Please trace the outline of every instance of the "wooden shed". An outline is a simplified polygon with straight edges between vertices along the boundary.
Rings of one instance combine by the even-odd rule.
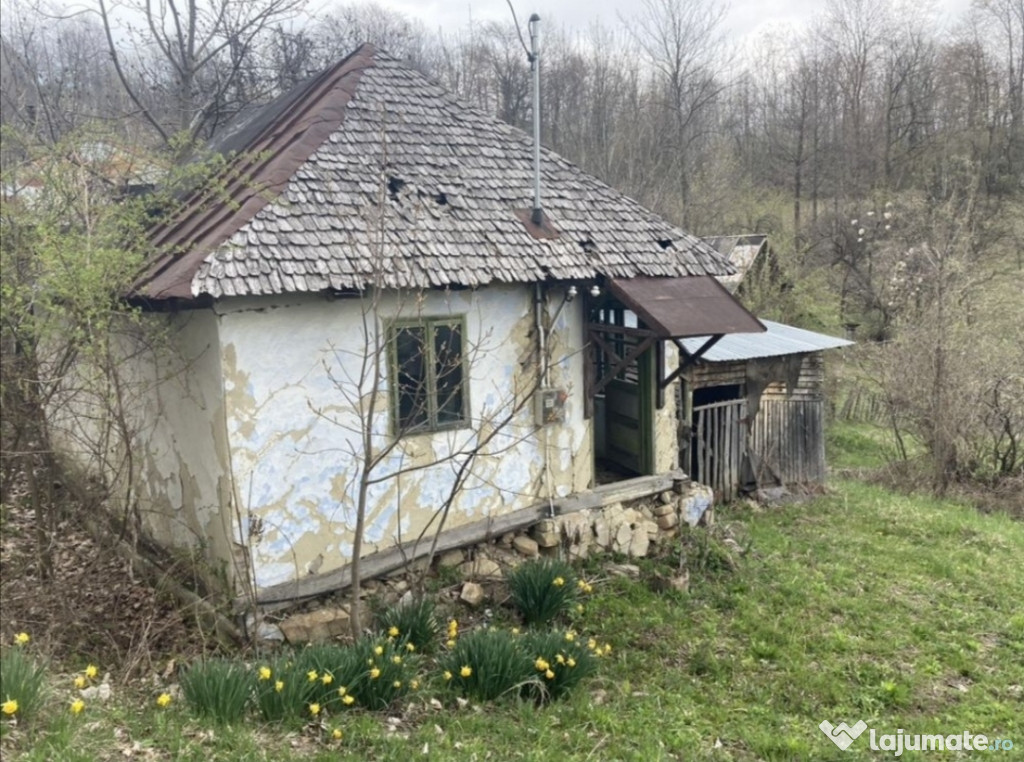
[[[824,350],[850,345],[850,341],[763,319],[768,332],[755,334],[734,334],[722,337],[685,374],[680,389],[680,463],[689,464],[692,479],[712,487],[724,501],[763,486],[822,483],[825,478],[824,423]],[[683,340],[685,351],[694,353],[704,344],[701,338]]]

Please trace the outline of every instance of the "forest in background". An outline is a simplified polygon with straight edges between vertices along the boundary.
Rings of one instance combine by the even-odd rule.
[[[1024,0],[980,0],[951,26],[899,0],[829,0],[805,32],[770,34],[740,47],[726,32],[723,7],[708,0],[641,0],[619,24],[575,29],[545,17],[542,63],[542,136],[544,144],[697,235],[768,233],[775,256],[745,283],[745,301],[760,315],[834,333],[853,325],[862,344],[845,362],[843,391],[871,396],[877,421],[894,430],[904,461],[920,458],[921,474],[937,492],[965,478],[991,483],[1024,478],[1024,313],[1019,286],[1024,269]],[[56,260],[65,278],[95,261],[69,257],[59,237],[75,231],[74,250],[113,246],[107,228],[123,234],[126,224],[104,201],[123,198],[125,185],[159,185],[236,114],[273,97],[368,41],[412,62],[461,98],[525,130],[530,124],[530,64],[513,22],[478,24],[442,33],[374,4],[341,5],[313,14],[302,0],[99,0],[72,8],[13,0],[0,21],[0,107],[2,115],[4,302],[4,357],[23,358],[25,346],[39,340],[39,323],[25,318],[39,307],[41,274]],[[4,402],[7,410],[39,409],[40,363],[4,362]],[[42,216],[53,233],[44,249],[22,231],[39,229]],[[57,165],[73,174],[72,182],[53,183]],[[82,325],[96,326],[95,310],[82,309]]]

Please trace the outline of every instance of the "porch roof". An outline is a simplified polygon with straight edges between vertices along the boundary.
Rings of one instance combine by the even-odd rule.
[[[712,335],[741,333],[746,334],[757,334],[765,332],[765,326],[713,277],[708,276],[669,278],[638,277],[627,279],[610,279],[607,284],[612,294],[637,315],[660,338],[708,337]]]

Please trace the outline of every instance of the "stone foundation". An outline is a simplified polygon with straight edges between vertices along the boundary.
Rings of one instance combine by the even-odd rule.
[[[476,607],[489,597],[487,591],[502,580],[505,571],[528,559],[561,555],[572,562],[595,554],[613,552],[636,558],[643,558],[662,540],[676,536],[682,523],[692,526],[712,523],[713,492],[709,488],[691,481],[681,494],[667,491],[626,502],[615,502],[600,508],[587,508],[542,520],[520,531],[506,533],[490,541],[441,553],[434,561],[435,568],[446,573],[457,572],[457,578],[462,580],[460,598],[464,603]],[[311,603],[311,611],[290,616],[280,623],[277,637],[293,642],[330,639],[344,635],[349,622],[347,609],[325,607],[325,602]],[[421,575],[427,571],[422,559],[410,567],[392,572],[383,578],[363,581],[363,597],[378,596],[391,603],[409,595],[411,577]]]

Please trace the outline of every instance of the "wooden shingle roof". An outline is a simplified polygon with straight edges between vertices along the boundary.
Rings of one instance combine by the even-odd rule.
[[[382,286],[420,288],[607,277],[722,275],[733,269],[712,247],[654,214],[551,151],[542,151],[543,204],[546,218],[558,235],[545,237],[525,223],[532,200],[531,139],[527,134],[459,101],[421,73],[367,44],[347,58],[232,127],[216,147],[235,156],[219,188],[195,194],[179,213],[153,230],[154,259],[136,284],[136,293],[151,299],[262,295]]]

